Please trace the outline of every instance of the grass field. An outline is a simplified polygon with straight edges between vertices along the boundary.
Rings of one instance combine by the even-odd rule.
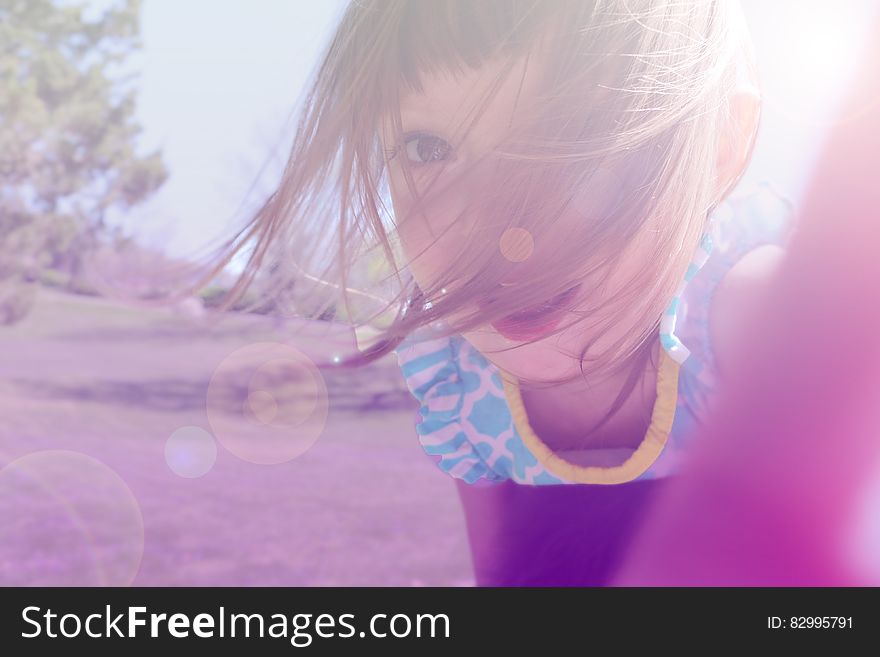
[[[214,465],[201,477],[179,477],[166,462],[166,441],[178,427],[195,426],[212,432],[205,401],[208,383],[226,357],[249,344],[271,341],[291,344],[314,359],[323,359],[352,342],[326,322],[282,323],[258,316],[233,316],[218,324],[180,316],[167,309],[132,308],[117,302],[42,290],[34,311],[20,324],[0,329],[0,393],[0,582],[4,584],[285,585],[471,585],[472,578],[463,519],[452,480],[435,468],[419,447],[413,427],[415,403],[406,390],[393,356],[361,370],[323,369],[328,405],[326,424],[312,448],[290,461],[265,465],[243,460],[218,443]]]

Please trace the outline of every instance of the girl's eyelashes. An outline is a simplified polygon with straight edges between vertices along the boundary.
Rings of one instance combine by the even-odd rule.
[[[405,134],[401,145],[385,152],[392,160],[402,148],[409,163],[418,166],[426,165],[436,162],[452,159],[452,147],[443,139],[429,133],[421,132]]]

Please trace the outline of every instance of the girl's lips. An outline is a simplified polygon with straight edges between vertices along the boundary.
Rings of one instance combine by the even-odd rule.
[[[493,327],[498,333],[511,340],[518,341],[530,341],[550,332],[558,326],[568,308],[581,288],[581,284],[576,284],[564,292],[544,303],[513,313],[491,323]]]

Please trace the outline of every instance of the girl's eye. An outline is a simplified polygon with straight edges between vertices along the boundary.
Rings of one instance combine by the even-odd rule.
[[[432,162],[444,160],[448,157],[451,151],[451,146],[444,140],[436,136],[424,133],[416,133],[404,139],[406,156],[410,163],[419,165],[428,164]]]

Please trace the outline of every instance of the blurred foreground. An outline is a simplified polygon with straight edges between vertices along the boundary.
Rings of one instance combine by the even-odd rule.
[[[232,353],[255,343],[286,342],[317,361],[351,344],[326,332],[331,323],[309,321],[306,337],[290,338],[290,327],[264,317],[232,314],[217,325],[170,310],[130,308],[117,302],[41,289],[34,310],[19,325],[0,328],[0,585],[97,585],[471,585],[472,577],[464,523],[452,480],[435,468],[420,449],[413,426],[415,401],[408,395],[393,356],[362,370],[321,370],[328,400],[326,423],[312,447],[285,463],[261,464],[211,438],[206,398],[209,383]],[[192,442],[169,443],[168,438],[182,427],[197,437]]]

